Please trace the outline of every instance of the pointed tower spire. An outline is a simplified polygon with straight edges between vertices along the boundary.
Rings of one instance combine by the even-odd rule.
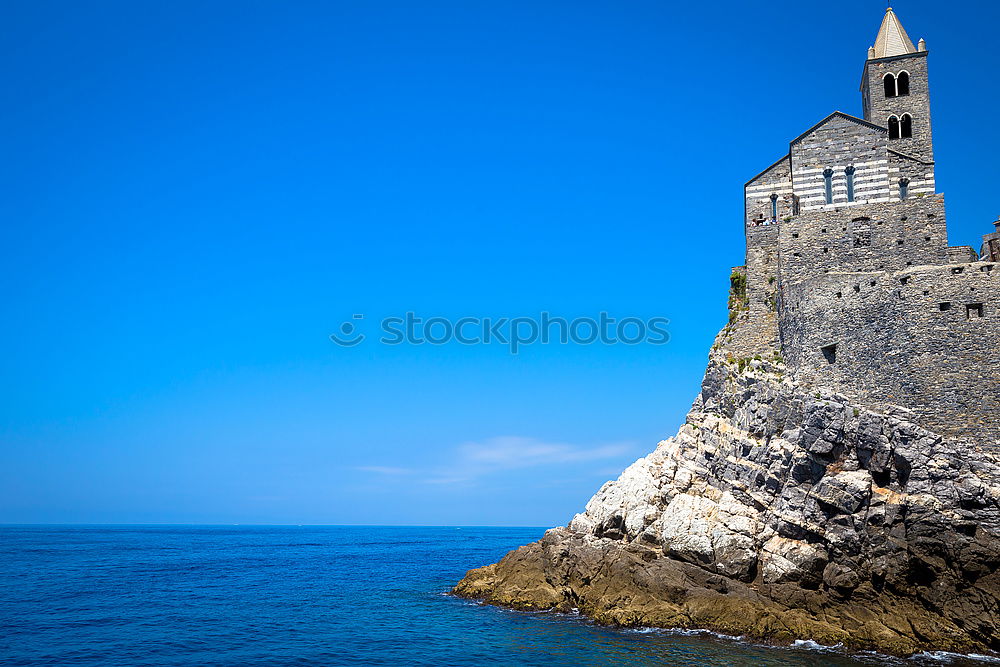
[[[874,59],[908,54],[917,52],[917,51],[892,8],[888,6],[879,30],[874,47]]]

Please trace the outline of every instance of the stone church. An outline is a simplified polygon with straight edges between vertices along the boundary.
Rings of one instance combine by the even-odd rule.
[[[988,446],[1000,445],[1000,254],[1000,228],[984,237],[982,249],[948,245],[944,196],[936,192],[927,45],[922,38],[915,45],[890,7],[864,62],[860,84],[862,116],[835,111],[791,140],[786,153],[745,185],[746,264],[733,270],[736,308],[725,334],[727,347],[751,358],[758,355],[781,356],[797,382],[835,390],[877,408],[905,410],[917,423],[949,436]]]

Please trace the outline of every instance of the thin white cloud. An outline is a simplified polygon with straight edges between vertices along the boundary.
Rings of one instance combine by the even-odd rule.
[[[635,448],[632,443],[612,443],[593,446],[581,446],[564,443],[546,442],[532,438],[513,436],[501,436],[478,442],[466,442],[457,447],[449,465],[429,467],[423,469],[382,466],[360,466],[358,470],[386,475],[420,474],[422,483],[442,485],[468,482],[496,471],[534,467],[553,466],[599,461],[622,457]]]
[[[459,447],[460,460],[467,464],[509,468],[531,467],[541,465],[549,465],[614,458],[627,452],[631,447],[626,443],[618,443],[602,445],[594,447],[584,447],[561,443],[550,443],[530,438],[511,436],[490,438],[482,442],[465,443]]]

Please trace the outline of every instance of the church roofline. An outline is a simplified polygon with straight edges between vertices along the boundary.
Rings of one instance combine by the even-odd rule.
[[[777,166],[782,162],[790,159],[790,153],[787,153],[775,161],[755,175],[744,184],[744,190],[753,183],[753,182],[772,169]]]
[[[867,127],[885,132],[888,132],[887,128],[870,122],[852,115],[839,111],[835,111],[826,117],[791,141],[789,145],[793,145],[798,142],[834,117],[838,116]]]

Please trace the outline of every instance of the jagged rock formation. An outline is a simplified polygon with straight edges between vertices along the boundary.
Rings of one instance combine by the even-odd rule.
[[[568,610],[575,608],[599,621],[625,625],[702,628],[779,642],[801,638],[902,654],[925,650],[983,651],[1000,649],[1000,467],[993,454],[925,430],[911,421],[907,409],[873,412],[831,391],[800,388],[777,360],[735,360],[719,345],[712,354],[701,392],[679,433],[630,466],[616,481],[606,483],[567,527],[551,529],[542,540],[513,551],[498,563],[470,571],[454,590],[457,594],[517,608]]]

